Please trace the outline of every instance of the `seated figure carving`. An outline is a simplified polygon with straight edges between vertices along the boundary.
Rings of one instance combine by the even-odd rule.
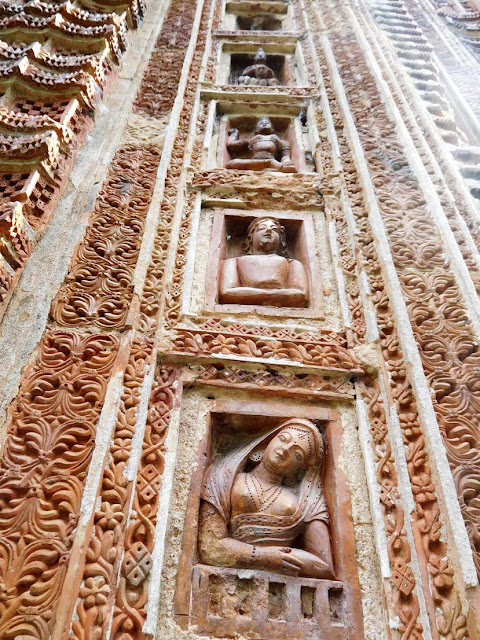
[[[256,122],[255,133],[251,139],[240,138],[238,129],[234,128],[230,129],[227,141],[227,150],[232,158],[225,166],[229,169],[272,170],[290,173],[297,172],[290,157],[290,147],[287,141],[280,138],[275,132],[273,125],[268,117],[262,117]],[[243,158],[235,157],[246,152],[250,152],[251,158]]]
[[[327,507],[325,503],[321,479],[321,472],[324,455],[324,444],[316,426],[309,420],[293,418],[246,444],[240,446],[214,462],[207,471],[203,488],[200,513],[199,546],[200,558],[203,563],[218,566],[261,569],[298,576],[326,579],[334,579]]]
[[[288,258],[284,229],[275,217],[260,217],[254,219],[249,225],[245,244],[246,254],[235,258],[229,258],[222,261],[219,286],[219,303],[227,303],[253,305],[254,304],[283,307],[304,307],[308,302],[308,289],[306,273],[303,264],[298,260]]]
[[[262,47],[257,49],[254,58],[254,64],[245,68],[238,80],[238,84],[243,85],[274,86],[279,84],[274,72],[266,63],[267,59],[265,52]]]

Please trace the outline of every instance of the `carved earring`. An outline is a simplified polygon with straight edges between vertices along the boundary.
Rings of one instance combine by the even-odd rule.
[[[255,463],[260,462],[263,456],[263,452],[259,450],[260,451],[252,452],[249,457],[250,461],[255,462]]]

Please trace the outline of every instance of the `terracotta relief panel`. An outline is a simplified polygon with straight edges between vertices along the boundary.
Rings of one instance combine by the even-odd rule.
[[[336,414],[321,408],[294,408],[286,405],[225,401],[216,403],[209,416],[208,432],[199,450],[198,466],[193,476],[186,520],[190,524],[184,535],[175,598],[176,621],[179,625],[194,624],[200,634],[227,638],[235,631],[247,638],[267,637],[311,637],[345,639],[362,639],[362,620],[358,605],[358,587],[348,489],[338,466],[341,430]]]
[[[364,369],[353,351],[347,347],[345,335],[331,331],[298,331],[287,328],[274,329],[270,327],[223,322],[213,319],[195,329],[178,327],[173,337],[170,352],[182,358],[192,357],[225,360],[241,357],[256,358],[260,362],[270,362],[290,360],[291,364],[297,363],[329,373],[334,372],[364,373]]]
[[[12,408],[12,417],[1,461],[0,476],[0,617],[0,637],[10,639],[23,637],[45,640],[50,637],[55,620],[55,608],[63,589],[74,541],[84,486],[95,442],[96,426],[100,415],[108,381],[114,365],[118,347],[117,337],[103,335],[84,336],[63,332],[50,332],[44,337],[34,364],[27,371],[19,395]]]
[[[135,487],[131,488],[133,495],[129,517],[125,523],[124,536],[124,550],[115,601],[110,636],[112,640],[134,640],[144,638],[142,629],[146,619],[146,607],[149,596],[149,579],[153,564],[153,554],[155,542],[155,530],[160,503],[160,491],[165,464],[165,442],[170,424],[171,414],[181,394],[181,374],[178,370],[158,365],[148,405],[148,412],[139,465],[137,472]]]
[[[428,611],[434,632],[457,639],[477,636],[466,629],[475,625],[472,614],[467,624],[467,611],[463,608],[455,585],[453,567],[448,558],[444,534],[440,525],[442,517],[422,427],[400,345],[393,313],[385,284],[372,230],[368,222],[368,210],[363,203],[361,186],[362,180],[357,173],[338,105],[321,48],[319,43],[317,51],[324,70],[324,77],[338,135],[349,195],[359,231],[359,246],[365,270],[368,275],[380,333],[380,343],[389,371],[387,390],[391,403],[398,412],[407,452],[407,464],[416,505],[415,525],[418,529],[415,545],[429,582],[424,590]],[[374,176],[374,185],[385,192],[379,200],[392,204],[396,224],[387,222],[387,229],[405,238],[404,223],[408,225],[410,215],[415,227],[421,229],[426,225],[419,210],[425,200],[412,192],[407,198],[406,192],[394,203],[395,183],[390,176],[397,166],[396,180],[400,188],[415,188],[415,181],[405,177],[405,158],[401,158],[398,142],[393,135],[395,128],[382,113],[383,105],[368,74],[368,66],[364,63],[360,47],[352,46],[353,32],[346,31],[346,15],[333,11],[327,18],[335,26],[334,49],[351,103],[354,117],[358,117],[358,131],[364,140],[368,163],[372,161],[376,169]],[[381,443],[378,482],[390,484],[390,446],[383,443],[387,434],[386,426],[380,427],[383,410],[379,401],[379,390],[369,383],[361,387],[367,398],[371,416],[372,434],[376,443]],[[419,604],[404,599],[404,594],[394,592],[395,604],[402,622],[401,631],[412,636],[421,633],[417,619]],[[392,489],[381,498],[388,510],[395,508],[398,524],[388,528],[388,533],[397,539],[397,530],[403,532],[403,514],[390,496]],[[427,232],[429,254],[419,269],[438,261],[439,251],[431,251],[431,241],[435,236],[430,228]],[[409,262],[412,254],[421,254],[421,241],[413,241],[403,250]],[[447,276],[448,287],[430,287],[430,296],[451,291],[452,279]],[[401,577],[407,572],[393,573],[399,589],[410,589],[408,581],[402,582]],[[382,149],[391,159],[387,165],[379,161],[378,149]],[[368,112],[369,122],[365,124],[366,94],[371,107]],[[433,323],[431,308],[425,315],[431,328]],[[388,549],[396,554],[401,548],[396,544]],[[415,299],[415,308],[419,309],[418,294]],[[411,560],[409,550],[404,558]]]
[[[104,328],[124,328],[133,292],[132,280],[141,245],[144,224],[152,196],[160,153],[156,148],[128,146],[118,150],[111,164],[109,172],[91,215],[86,234],[73,257],[71,268],[64,285],[53,302],[51,313],[58,324],[65,326],[76,326],[86,323],[91,323]]]
[[[154,49],[151,56],[140,87],[134,102],[134,111],[159,118],[169,113],[173,106],[177,92],[181,71],[191,34],[197,3],[186,0],[173,0],[170,4]]]
[[[75,640],[104,640],[108,635],[118,582],[118,575],[124,550],[126,527],[128,522],[134,483],[129,477],[133,440],[136,432],[141,391],[147,373],[152,364],[152,342],[138,338],[133,344],[123,378],[123,388],[115,428],[110,446],[109,465],[105,468],[99,493],[92,535],[87,549],[82,584],[74,613],[72,627],[69,637]],[[143,569],[152,561],[147,552],[143,560]],[[141,571],[132,565],[131,574]]]
[[[251,312],[253,306],[261,314],[315,316],[321,316],[321,287],[316,256],[312,218],[307,214],[284,214],[280,217],[265,215],[252,216],[241,212],[231,213],[216,212],[214,221],[207,279],[207,307],[218,311]]]
[[[219,165],[227,169],[263,171],[265,170],[286,173],[293,173],[304,170],[293,129],[293,124],[289,118],[272,118],[265,116],[254,118],[247,116],[237,116],[225,119],[222,123],[219,139]]]
[[[259,87],[266,88],[295,85],[295,71],[292,57],[278,54],[267,51],[261,45],[253,50],[254,43],[247,45],[242,43],[234,47],[230,45],[228,48],[232,50],[230,57],[230,73],[227,84],[236,85],[244,88]],[[239,53],[233,52],[239,48]]]

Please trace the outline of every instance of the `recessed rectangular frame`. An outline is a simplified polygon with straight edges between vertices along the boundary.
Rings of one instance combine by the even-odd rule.
[[[307,172],[307,168],[304,155],[301,148],[300,140],[297,139],[298,133],[295,123],[295,116],[291,115],[269,113],[266,104],[265,108],[260,111],[256,108],[254,113],[245,113],[240,110],[236,113],[235,112],[219,114],[220,118],[218,137],[218,144],[216,158],[217,167],[223,168],[231,158],[227,148],[228,131],[232,128],[238,128],[241,137],[252,137],[256,122],[262,117],[268,117],[271,121],[277,135],[281,138],[285,139],[290,145],[290,156],[297,172],[302,173]],[[274,173],[274,170],[270,171],[254,172],[263,174]]]
[[[214,216],[207,270],[205,298],[207,311],[222,313],[250,314],[255,313],[264,316],[280,316],[323,319],[324,315],[323,295],[315,241],[315,235],[312,214],[307,212],[285,212],[281,211],[272,213],[265,211],[217,210]],[[270,215],[275,216],[286,229],[288,241],[289,232],[296,237],[295,246],[289,248],[295,250],[293,257],[301,261],[307,274],[309,290],[309,303],[307,307],[299,308],[228,304],[221,304],[218,300],[219,278],[221,262],[225,257],[229,257],[227,251],[227,233],[230,221],[244,220],[245,229],[253,218]]]
[[[324,468],[323,487],[331,521],[330,532],[336,581],[320,581],[311,579],[299,578],[299,583],[325,583],[327,591],[332,588],[337,589],[340,584],[344,595],[344,632],[337,638],[344,640],[363,640],[363,621],[349,488],[346,478],[338,463],[342,452],[342,427],[338,411],[323,406],[295,405],[286,402],[244,401],[225,399],[213,400],[207,419],[206,433],[198,448],[196,465],[192,475],[177,575],[174,603],[174,620],[184,630],[196,622],[192,607],[194,579],[198,581],[198,575],[204,565],[198,562],[198,533],[201,490],[205,472],[211,461],[214,431],[222,421],[228,426],[236,423],[241,427],[249,418],[258,423],[267,421],[271,424],[296,417],[314,420],[324,427],[327,446]],[[337,640],[332,636],[328,635],[328,640]],[[198,619],[201,627],[206,622]],[[268,577],[270,573],[260,572]],[[290,582],[296,578],[287,578]],[[284,579],[279,575],[279,581]]]

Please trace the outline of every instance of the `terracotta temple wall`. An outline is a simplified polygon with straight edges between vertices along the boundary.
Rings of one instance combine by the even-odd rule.
[[[480,637],[480,113],[479,6],[477,0],[150,0],[0,1],[0,551],[0,640],[193,640],[203,638],[330,640],[475,640]]]

